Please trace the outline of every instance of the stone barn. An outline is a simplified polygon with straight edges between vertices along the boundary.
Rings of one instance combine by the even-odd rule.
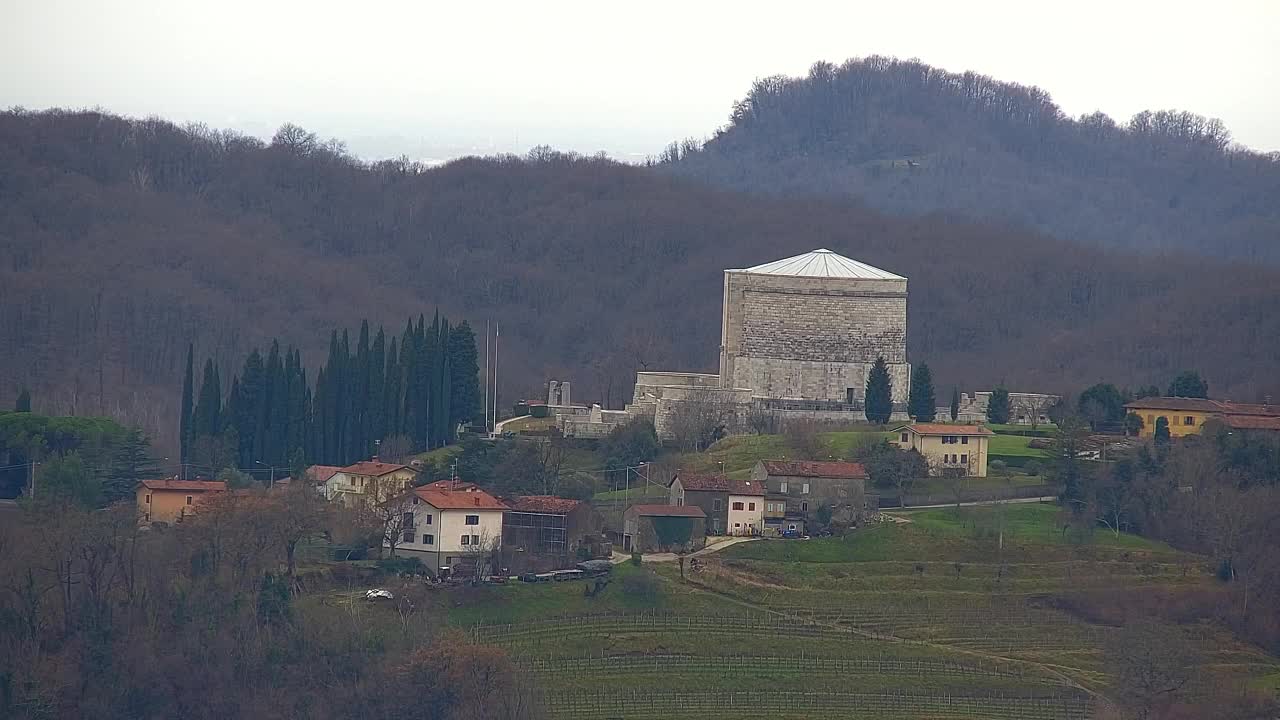
[[[686,552],[699,549],[705,546],[706,515],[698,506],[684,506],[641,504],[631,506],[624,512],[623,531],[623,549],[628,552]]]
[[[895,405],[904,408],[909,393],[910,371],[906,353],[907,279],[827,250],[819,250],[745,269],[725,270],[719,384],[726,388],[750,388],[752,397],[784,402],[764,405],[781,410],[851,412],[862,408],[868,373],[879,355],[888,363]]]

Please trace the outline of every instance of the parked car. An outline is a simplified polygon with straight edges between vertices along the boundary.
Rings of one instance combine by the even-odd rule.
[[[784,539],[796,539],[801,537],[801,533],[795,529],[787,529],[782,532],[781,535]]]
[[[390,591],[383,589],[369,589],[365,595],[365,599],[369,601],[376,601],[393,600],[394,596]]]

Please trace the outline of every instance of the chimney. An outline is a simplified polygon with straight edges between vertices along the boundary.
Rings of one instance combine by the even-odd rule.
[[[375,463],[375,464],[379,462],[379,456],[375,454],[371,458],[371,462]]]

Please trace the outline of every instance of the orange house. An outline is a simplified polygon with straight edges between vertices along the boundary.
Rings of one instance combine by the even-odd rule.
[[[172,523],[179,522],[187,515],[192,513],[199,502],[210,494],[226,491],[226,482],[217,481],[161,479],[159,480],[145,480],[140,483],[136,493],[136,499],[140,520],[145,523],[159,522]]]

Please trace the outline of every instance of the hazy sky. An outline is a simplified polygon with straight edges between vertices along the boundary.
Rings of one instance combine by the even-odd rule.
[[[672,139],[709,136],[757,76],[803,74],[813,62],[877,54],[911,57],[954,71],[970,70],[1044,88],[1072,116],[1099,109],[1121,120],[1142,109],[1184,109],[1224,119],[1236,140],[1261,150],[1280,150],[1280,0],[1161,0],[981,1],[709,2],[705,0],[620,2],[462,2],[209,0],[0,0],[0,106],[99,107],[130,115],[156,115],[266,135],[286,120],[346,141],[366,157],[407,153],[416,157],[527,149],[536,144],[629,157],[655,153]]]

